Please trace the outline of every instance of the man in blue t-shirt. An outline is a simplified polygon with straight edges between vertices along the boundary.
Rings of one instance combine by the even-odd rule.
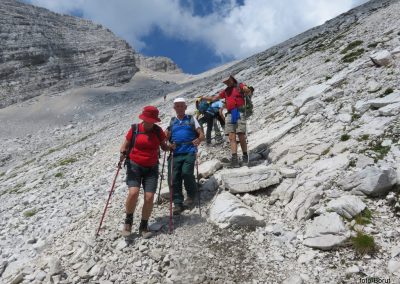
[[[186,115],[185,112],[187,108],[186,102],[184,98],[176,98],[174,101],[174,109],[177,116],[172,118],[169,126],[166,131],[166,135],[169,141],[172,143],[173,149],[172,185],[173,189],[174,215],[178,215],[185,209],[192,206],[196,197],[197,187],[196,180],[194,174],[195,161],[196,161],[197,148],[204,139],[204,134],[196,118],[190,115]],[[187,199],[184,201],[182,190],[182,181],[187,192]],[[171,159],[169,159],[168,166],[168,179],[170,182],[171,172]]]

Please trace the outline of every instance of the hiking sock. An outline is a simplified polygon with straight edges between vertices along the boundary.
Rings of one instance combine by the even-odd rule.
[[[144,220],[142,219],[140,223],[139,230],[147,230],[148,226],[148,220]]]
[[[127,224],[132,225],[133,223],[133,213],[126,213],[125,224]]]

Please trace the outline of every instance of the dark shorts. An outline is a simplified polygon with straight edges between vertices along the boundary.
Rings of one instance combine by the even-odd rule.
[[[157,188],[158,178],[158,164],[152,167],[143,167],[131,161],[127,165],[127,170],[126,183],[128,186],[128,188],[134,187],[138,187],[143,186],[145,192],[151,192],[155,193]]]

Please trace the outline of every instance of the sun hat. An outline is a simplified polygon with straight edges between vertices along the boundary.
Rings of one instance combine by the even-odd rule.
[[[149,123],[154,123],[159,122],[161,121],[158,116],[159,115],[159,111],[156,107],[152,106],[145,106],[143,109],[142,113],[139,115],[139,119]]]
[[[175,99],[174,99],[173,103],[177,103],[181,102],[186,103],[186,100],[184,98],[180,97],[179,97]]]
[[[234,80],[233,81],[236,85],[238,83],[236,79],[231,75],[227,78],[227,79],[223,81],[224,84],[228,84],[230,80]]]

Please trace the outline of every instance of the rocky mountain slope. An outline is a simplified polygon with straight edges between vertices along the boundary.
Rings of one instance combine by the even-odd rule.
[[[56,93],[76,86],[93,86],[112,85],[129,81],[138,69],[135,65],[134,52],[126,42],[118,38],[109,30],[100,25],[81,19],[51,12],[45,9],[32,6],[13,0],[1,0],[0,8],[0,108],[37,96],[43,93]]]
[[[135,61],[137,66],[142,69],[143,68],[149,69],[152,71],[159,72],[178,73],[182,73],[182,70],[169,58],[160,56],[154,57],[148,57],[137,53],[136,55],[135,53]]]
[[[43,96],[39,99],[0,110],[1,120],[8,123],[4,129],[14,129],[18,131],[1,131],[1,150],[4,157],[0,175],[1,191],[0,275],[5,283],[221,283],[367,283],[372,279],[394,283],[400,282],[399,214],[400,152],[400,18],[400,0],[387,0],[370,2],[268,50],[214,73],[209,73],[179,84],[164,83],[147,74],[136,76],[129,84],[116,88],[102,88],[95,90],[102,99],[82,100],[93,94],[93,90],[72,90],[56,97]],[[159,233],[149,241],[141,239],[136,235],[124,240],[119,234],[124,216],[124,200],[126,196],[125,174],[122,169],[100,236],[94,236],[116,169],[119,146],[125,133],[144,105],[151,103],[159,107],[162,115],[162,126],[166,127],[173,112],[172,99],[182,95],[191,100],[196,96],[214,94],[223,87],[221,80],[232,72],[236,78],[255,87],[254,112],[248,123],[251,166],[233,170],[221,168],[223,159],[229,155],[228,145],[200,146],[199,153],[202,203],[201,212],[196,208],[175,219],[173,235],[168,233],[169,212],[168,201],[155,206],[151,223],[153,228],[161,227]],[[33,110],[48,107],[46,118],[35,128],[30,128],[42,118]],[[16,114],[32,112],[28,127]],[[65,110],[57,106],[64,104],[63,100],[74,101],[76,107]],[[165,102],[159,92],[163,87],[169,93]],[[169,195],[165,180],[162,187],[162,196]],[[135,214],[135,225],[140,219],[140,209]]]

